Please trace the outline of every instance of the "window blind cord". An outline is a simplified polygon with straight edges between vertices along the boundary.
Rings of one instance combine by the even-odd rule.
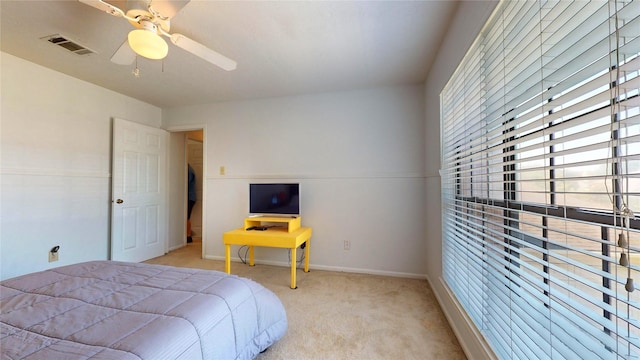
[[[620,56],[619,52],[620,46],[620,41],[618,11],[618,2],[614,0],[614,13],[612,17],[614,21],[615,59],[614,71],[610,71],[610,77],[611,119],[610,125],[611,129],[611,146],[609,146],[609,154],[608,161],[610,160],[615,167],[615,171],[613,171],[612,180],[618,184],[619,194],[612,193],[609,188],[608,180],[608,174],[605,178],[605,184],[614,212],[614,222],[620,221],[620,231],[618,245],[621,249],[621,253],[619,262],[620,266],[626,267],[627,273],[627,277],[625,288],[629,293],[635,291],[633,279],[631,276],[631,263],[628,254],[630,254],[630,244],[625,238],[625,231],[627,240],[629,235],[630,218],[634,217],[633,211],[628,207],[629,185],[628,179],[624,178],[623,168],[629,169],[625,159],[625,167],[623,167],[618,154],[623,145],[620,135],[621,127],[618,117],[620,113]],[[610,47],[612,49],[611,37],[609,37]],[[615,153],[610,152],[615,145]],[[615,79],[611,78],[615,72]]]
[[[624,168],[620,160],[621,152],[623,143],[621,139],[620,104],[620,85],[621,81],[620,74],[620,40],[619,33],[618,4],[616,0],[613,0],[614,15],[613,13],[615,42],[615,68],[611,70],[615,70],[615,79],[611,79],[614,71],[610,71],[610,98],[611,103],[610,122],[611,146],[609,146],[610,158],[616,168],[613,174],[617,186],[614,190],[618,194],[614,194],[615,198],[611,198],[608,186],[606,189],[612,202],[613,212],[614,228],[616,228],[616,220],[620,220],[620,233],[618,237],[618,245],[622,250],[619,262],[620,266],[624,266],[627,270],[625,288],[627,292],[627,301],[631,301],[630,293],[635,290],[633,279],[631,276],[631,265],[629,257],[630,251],[629,233],[630,217],[633,213],[627,204],[629,195],[628,181],[625,177],[623,170],[628,170],[628,164],[625,159]],[[631,336],[631,331],[630,324],[627,323],[626,330],[627,336]],[[627,304],[626,314],[629,316],[631,309],[629,304]],[[627,347],[627,354],[631,353],[630,343]],[[612,49],[611,36],[609,38],[609,48]],[[612,148],[615,144],[615,151],[611,154]],[[608,5],[610,12],[613,6]],[[613,18],[610,13],[609,19]]]

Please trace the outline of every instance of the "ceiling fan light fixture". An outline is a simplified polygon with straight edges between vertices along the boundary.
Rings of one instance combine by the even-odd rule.
[[[135,5],[125,12],[116,6],[109,4],[110,0],[77,0],[81,2],[111,15],[126,19],[129,23],[138,29],[130,32],[126,41],[118,49],[111,58],[112,62],[123,65],[131,64],[137,59],[137,55],[156,60],[165,58],[168,52],[168,45],[163,36],[169,37],[174,45],[190,53],[227,71],[231,71],[237,68],[237,62],[181,34],[169,32],[171,18],[192,0],[135,0]]]
[[[168,54],[168,45],[164,39],[162,39],[155,31],[155,26],[152,22],[147,24],[143,24],[144,28],[140,29],[132,30],[128,35],[129,46],[139,55],[147,58],[156,60],[159,59],[163,59]],[[147,25],[152,24],[152,29]]]

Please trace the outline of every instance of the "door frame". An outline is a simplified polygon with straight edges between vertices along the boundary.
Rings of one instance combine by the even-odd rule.
[[[200,234],[202,237],[202,249],[201,258],[205,259],[206,249],[206,224],[207,220],[206,211],[207,183],[206,175],[207,173],[207,139],[206,124],[195,124],[191,125],[183,125],[173,126],[166,128],[170,136],[175,133],[185,133],[191,131],[196,131],[203,130],[203,168],[202,191],[202,233]],[[184,217],[182,223],[182,234],[186,234],[186,224],[187,218],[186,208],[185,206]],[[186,152],[187,143],[185,136],[185,156],[182,161],[182,164],[185,170],[185,176],[186,174],[187,165]],[[185,188],[184,197],[182,201],[185,205],[187,200],[186,195],[187,197],[186,186]],[[167,156],[167,162],[171,160],[171,156]],[[167,163],[167,168],[169,169],[171,164]],[[167,183],[168,181],[169,174],[167,171]],[[170,228],[167,233],[172,233]],[[169,194],[169,187],[167,190],[167,194]],[[185,242],[186,240],[186,235],[185,236]]]

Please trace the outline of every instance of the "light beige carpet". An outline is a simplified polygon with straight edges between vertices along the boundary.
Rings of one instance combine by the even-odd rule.
[[[257,360],[291,359],[466,359],[461,348],[442,313],[426,280],[409,279],[316,270],[306,273],[299,269],[297,275],[297,290],[290,289],[290,268],[257,264],[253,267],[240,263],[232,262],[231,273],[255,280],[271,290],[280,298],[286,309],[289,326],[286,335],[264,353],[258,356]],[[151,263],[224,271],[224,261],[201,260],[201,243],[197,241],[166,255],[146,262]]]

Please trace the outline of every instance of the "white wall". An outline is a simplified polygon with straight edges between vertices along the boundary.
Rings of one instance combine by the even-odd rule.
[[[468,357],[475,359],[491,358],[492,354],[485,343],[479,338],[477,331],[462,314],[443,281],[442,274],[441,189],[440,178],[438,171],[440,167],[440,104],[439,95],[448,80],[480,31],[496,5],[497,1],[467,1],[461,2],[444,41],[438,53],[438,57],[430,71],[425,86],[425,113],[426,124],[425,128],[426,158],[426,226],[428,230],[426,236],[426,249],[427,277],[437,298]]]
[[[205,232],[206,258],[224,259],[223,232],[240,227],[248,211],[248,184],[253,181],[300,181],[302,224],[313,228],[310,263],[312,268],[355,271],[405,276],[424,276],[427,266],[422,255],[426,250],[424,242],[424,90],[422,86],[406,86],[337,93],[332,93],[214,104],[164,110],[163,117],[164,127],[169,128],[206,123],[206,175]],[[256,261],[284,265],[288,260],[288,251],[279,249],[257,248]],[[351,240],[351,250],[344,250],[344,240]],[[226,175],[219,175],[220,165],[225,167]]]
[[[109,251],[111,141],[112,118],[117,117],[156,127],[161,125],[161,109],[34,64],[5,53],[0,53],[1,68],[0,73],[1,94],[0,113],[0,198],[0,278],[4,279],[26,273],[87,260],[107,259]],[[59,262],[48,263],[48,252],[54,245],[60,245]]]

